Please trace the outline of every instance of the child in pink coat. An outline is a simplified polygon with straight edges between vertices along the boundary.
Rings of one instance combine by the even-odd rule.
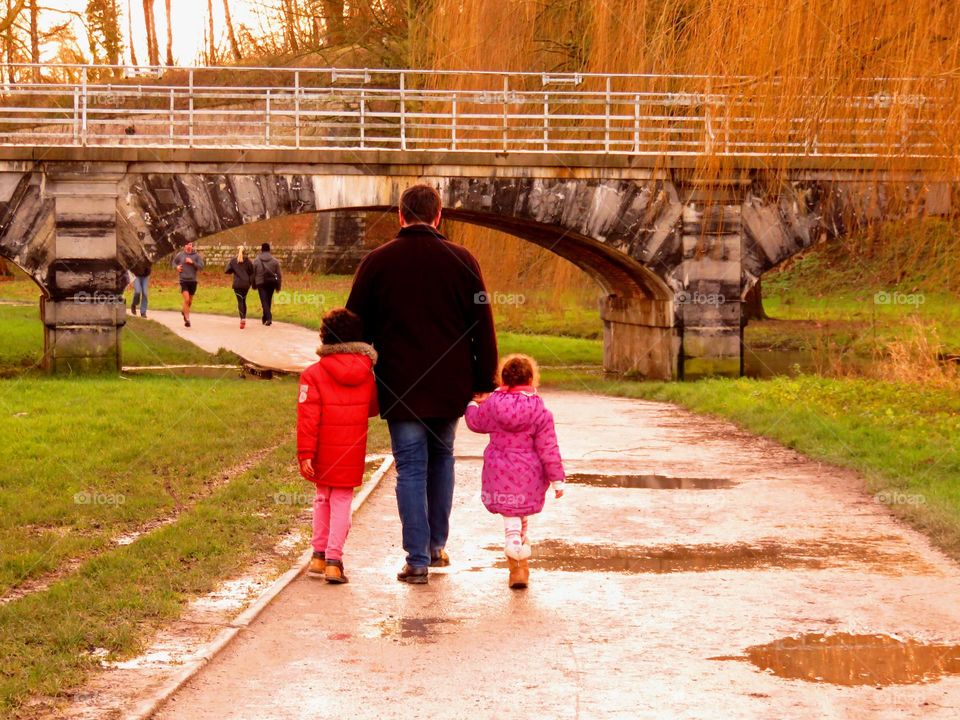
[[[480,403],[470,402],[464,419],[473,432],[490,434],[490,441],[484,452],[481,500],[490,512],[503,516],[505,532],[505,551],[510,569],[510,587],[526,588],[529,577],[527,560],[531,553],[528,537],[528,517],[543,510],[547,489],[552,485],[557,499],[563,496],[564,472],[557,441],[553,418],[536,391],[539,377],[534,359],[520,354],[507,356],[500,369],[501,386]]]

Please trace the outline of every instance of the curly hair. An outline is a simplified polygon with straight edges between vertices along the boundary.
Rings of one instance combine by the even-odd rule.
[[[502,385],[509,387],[515,387],[528,385],[535,386],[539,385],[539,369],[537,363],[532,357],[521,354],[511,354],[502,361],[498,375]]]
[[[363,341],[363,327],[361,318],[351,311],[345,308],[338,308],[330,311],[323,316],[321,328],[321,340],[324,345],[338,344]]]

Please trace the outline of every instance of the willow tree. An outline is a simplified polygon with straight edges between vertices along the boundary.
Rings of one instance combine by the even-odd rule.
[[[157,66],[160,64],[158,42],[156,28],[154,6],[155,0],[143,0],[144,21],[148,56],[148,63],[152,66]]]

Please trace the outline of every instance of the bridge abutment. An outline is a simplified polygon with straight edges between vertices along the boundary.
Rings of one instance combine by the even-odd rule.
[[[117,228],[116,220],[118,184],[125,174],[125,166],[91,168],[83,163],[47,167],[42,190],[43,198],[52,201],[54,231],[52,260],[48,267],[46,285],[49,295],[42,300],[41,313],[44,326],[44,367],[52,373],[75,373],[117,372],[122,368],[121,329],[125,323],[125,305],[122,294],[126,283],[125,271],[118,259]]]
[[[637,375],[650,379],[667,380],[676,379],[678,369],[677,358],[679,350],[680,339],[672,319],[673,309],[670,301],[644,298],[609,295],[600,302],[600,313],[604,328],[603,341],[603,365],[606,372],[627,375]]]

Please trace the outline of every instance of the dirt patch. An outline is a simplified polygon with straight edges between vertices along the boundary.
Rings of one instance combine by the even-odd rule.
[[[580,473],[567,475],[566,482],[598,487],[609,487],[639,489],[688,490],[707,490],[728,489],[734,487],[739,483],[727,479],[711,478],[675,477],[653,474],[634,474],[612,475]]]
[[[783,543],[772,541],[749,543],[647,546],[624,546],[576,544],[550,540],[534,544],[530,565],[542,569],[575,572],[664,573],[779,568],[802,569],[821,569],[855,563],[869,564],[878,571],[899,574],[904,567],[926,568],[922,558],[912,554],[887,552],[876,547],[884,538],[876,538],[871,541],[857,542],[805,542]],[[487,550],[502,551],[502,547],[490,545]],[[506,567],[506,560],[500,560],[495,566]]]
[[[849,686],[869,685],[880,686],[929,682],[948,674],[960,674],[960,645],[927,644],[913,640],[903,640],[889,635],[825,634],[812,633],[780,639],[770,643],[747,648],[744,656],[710,658],[717,660],[736,660],[749,661],[762,671],[770,672],[779,677]]]

